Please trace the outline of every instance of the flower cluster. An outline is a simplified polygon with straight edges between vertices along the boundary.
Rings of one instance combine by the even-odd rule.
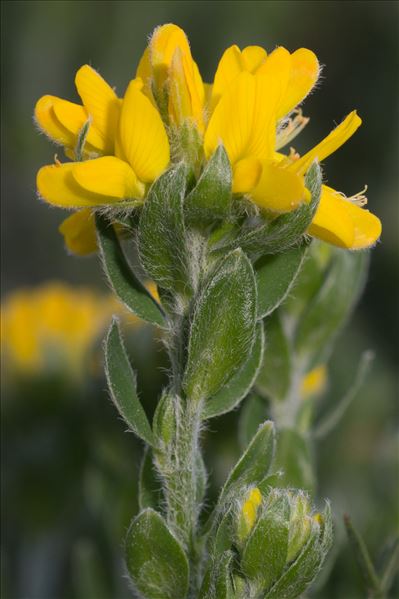
[[[122,100],[94,69],[86,65],[78,70],[75,81],[82,105],[48,95],[42,97],[36,105],[35,118],[38,125],[52,140],[64,147],[71,162],[61,163],[56,159],[54,164],[41,168],[37,177],[38,194],[49,203],[68,209],[80,209],[62,223],[60,229],[70,250],[82,255],[95,250],[93,210],[103,207],[126,208],[138,205],[144,201],[150,185],[174,162],[186,160],[197,175],[220,144],[224,145],[233,170],[233,192],[238,200],[245,196],[270,218],[294,210],[311,199],[305,184],[305,175],[315,159],[321,162],[348,140],[362,123],[355,110],[316,146],[300,157],[292,147],[287,154],[280,151],[289,144],[308,122],[298,107],[315,86],[320,72],[318,60],[312,51],[302,48],[292,53],[280,46],[269,54],[261,47],[250,46],[240,50],[236,45],[227,49],[220,60],[212,84],[205,84],[193,59],[185,33],[177,25],[167,24],[156,29],[139,63],[135,78],[130,82]],[[350,198],[323,184],[320,203],[308,231],[311,235],[343,248],[360,249],[373,245],[381,234],[381,224],[378,218],[362,207],[367,200],[361,193]]]

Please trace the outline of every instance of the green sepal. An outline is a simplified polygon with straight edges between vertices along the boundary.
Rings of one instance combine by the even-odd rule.
[[[153,462],[153,454],[151,448],[147,446],[145,449],[140,468],[139,478],[138,497],[140,511],[146,508],[152,508],[159,512],[164,501],[161,483]]]
[[[234,409],[249,392],[257,376],[262,360],[264,348],[264,342],[263,323],[258,323],[256,330],[256,335],[254,344],[251,355],[243,366],[230,380],[230,381],[205,403],[203,411],[203,418],[206,419],[218,416]]]
[[[274,424],[270,421],[266,421],[261,425],[245,451],[231,472],[221,492],[219,503],[221,505],[234,488],[250,485],[256,485],[267,475],[274,456],[275,436]]]
[[[302,243],[301,245],[289,249],[285,252],[272,255],[267,255],[261,258],[255,263],[254,268],[257,282],[258,294],[258,319],[263,318],[272,312],[285,300],[297,278],[303,264],[308,248],[308,243]]]
[[[214,223],[216,219],[225,219],[229,214],[231,208],[232,190],[232,174],[230,162],[223,145],[219,145],[216,150],[207,163],[195,187],[185,199],[185,212],[188,222],[195,224],[202,224],[206,225]]]
[[[245,449],[258,430],[260,424],[266,420],[268,412],[266,400],[255,393],[251,393],[245,400],[241,409],[238,427],[238,435],[241,449]]]
[[[287,556],[289,529],[290,505],[287,495],[276,490],[271,492],[249,537],[242,554],[241,563],[241,570],[248,578],[253,580],[260,591],[266,591],[283,572]]]
[[[254,273],[250,262],[240,249],[228,255],[210,276],[201,292],[194,309],[190,334],[187,365],[183,382],[184,388],[189,399],[196,402],[214,396],[248,360],[254,343],[256,319],[256,287]]]
[[[301,243],[306,232],[312,221],[320,200],[322,179],[321,170],[316,161],[310,168],[305,179],[305,183],[311,194],[311,199],[309,203],[305,203],[295,210],[291,212],[283,214],[272,220],[238,236],[234,241],[222,241],[215,245],[215,251],[226,250],[240,247],[255,261],[264,255],[284,252],[295,245]]]
[[[113,227],[104,215],[96,214],[97,239],[101,258],[104,270],[111,286],[117,296],[129,310],[142,319],[164,328],[166,324],[162,309],[139,280],[134,273],[127,261],[122,250],[119,240]]]
[[[263,599],[295,599],[303,593],[315,579],[323,564],[332,544],[332,517],[328,503],[323,514],[323,523],[322,528],[318,523],[313,522],[309,540],[302,550],[297,558],[288,567],[280,578],[266,594]]]
[[[230,569],[234,556],[233,551],[226,551],[215,561],[210,564],[205,574],[199,595],[199,599],[233,599],[234,595],[233,592]]]
[[[292,360],[290,344],[285,334],[281,320],[279,311],[275,311],[264,323],[265,329],[265,333],[267,341],[262,363],[255,385],[256,390],[262,395],[274,401],[280,401],[284,400],[290,390],[291,378]]]
[[[141,261],[149,276],[161,287],[173,291],[184,291],[189,287],[188,272],[188,256],[183,211],[183,202],[186,189],[187,175],[187,168],[184,163],[180,164],[161,175],[153,184],[144,203],[139,225],[138,236],[138,248]]]
[[[349,252],[345,250],[337,250],[321,287],[301,316],[294,340],[295,348],[305,367],[308,371],[320,364],[324,364],[328,358],[336,337],[348,319],[358,298],[364,286],[368,268],[369,256],[367,252]]]
[[[118,320],[114,318],[105,341],[105,371],[109,389],[113,401],[120,414],[131,430],[139,437],[150,445],[154,445],[154,437],[146,415],[137,394],[136,376],[131,366],[123,343],[118,324]]]
[[[187,594],[189,583],[189,567],[186,555],[178,540],[174,537],[161,515],[149,508],[140,513],[132,522],[127,533],[125,544],[126,563],[134,587],[147,599],[184,599]]]
[[[279,428],[277,435],[276,450],[273,465],[274,470],[281,471],[281,478],[278,486],[290,488],[298,488],[306,490],[312,493],[315,487],[315,483],[313,463],[313,457],[311,453],[309,440],[294,429],[284,428]]]

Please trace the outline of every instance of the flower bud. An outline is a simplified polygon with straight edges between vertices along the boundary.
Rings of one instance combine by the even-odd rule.
[[[310,516],[311,507],[308,496],[301,491],[297,495],[293,495],[290,503],[291,507],[289,529],[288,547],[287,556],[287,562],[293,561],[307,541],[311,531],[311,526],[312,516]]]
[[[258,488],[255,487],[248,492],[247,498],[242,505],[241,508],[238,519],[237,530],[237,535],[239,543],[242,543],[249,535],[255,523],[259,507],[262,502],[262,496]]]

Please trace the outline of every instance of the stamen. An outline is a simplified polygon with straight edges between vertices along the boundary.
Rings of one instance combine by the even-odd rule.
[[[303,117],[302,110],[298,108],[299,109],[294,110],[293,112],[295,116],[289,117],[281,123],[281,127],[277,130],[276,146],[276,150],[280,149],[289,143],[303,130],[310,120],[309,117]]]
[[[337,192],[337,194],[341,196],[344,199],[360,207],[361,207],[365,206],[368,202],[368,200],[365,194],[367,191],[368,187],[366,184],[363,189],[357,193],[352,196],[347,196],[342,192]]]
[[[57,167],[61,166],[61,164],[62,164],[58,158],[58,154],[55,154],[54,157],[54,162]]]

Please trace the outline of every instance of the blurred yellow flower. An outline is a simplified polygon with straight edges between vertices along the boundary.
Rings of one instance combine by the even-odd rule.
[[[298,107],[315,86],[320,72],[319,62],[312,51],[301,48],[292,53],[280,46],[269,54],[261,47],[249,46],[241,50],[235,45],[226,50],[220,61],[212,85],[204,84],[183,30],[172,24],[166,24],[155,30],[140,61],[135,78],[130,83],[122,102],[94,70],[86,65],[77,72],[76,85],[83,102],[83,107],[48,95],[37,103],[35,114],[38,124],[51,138],[65,146],[69,156],[76,157],[79,134],[85,122],[90,122],[82,154],[83,161],[46,166],[39,171],[37,181],[39,194],[48,202],[67,208],[91,208],[105,205],[128,206],[128,200],[143,200],[148,186],[168,166],[170,159],[182,160],[182,153],[177,146],[186,138],[185,149],[199,140],[202,151],[187,152],[187,160],[197,160],[202,166],[202,154],[207,160],[221,143],[225,145],[233,170],[233,193],[246,196],[262,209],[277,214],[291,211],[311,198],[305,186],[305,176],[314,160],[322,161],[348,140],[362,123],[355,110],[322,141],[301,157],[291,148],[288,154],[281,153],[281,149],[292,141],[308,122]],[[374,244],[381,234],[381,224],[378,218],[362,207],[367,201],[362,193],[349,197],[323,185],[320,204],[309,230],[311,235],[343,248],[360,249]],[[69,248],[83,254],[93,247],[92,243],[78,238],[93,235],[89,211],[62,227]],[[79,231],[72,240],[71,229],[75,226]]]
[[[113,315],[118,315],[125,325],[138,326],[143,322],[133,315],[112,295],[101,295],[87,288],[75,288],[60,282],[50,282],[35,289],[20,289],[7,296],[1,306],[1,342],[2,356],[9,370],[32,376],[39,376],[51,372],[65,372],[72,376],[82,375],[92,357],[95,344],[101,338]],[[151,282],[147,287],[156,298],[157,294],[155,285]]]
[[[301,397],[305,399],[306,398],[321,394],[326,390],[328,379],[328,373],[327,369],[325,365],[321,365],[308,372],[303,378],[301,384]]]
[[[17,290],[6,298],[1,307],[1,335],[2,355],[11,369],[25,374],[38,375],[55,370],[77,375],[84,369],[94,344],[108,324],[114,309],[114,302],[108,297],[103,297],[86,288],[72,288],[63,283],[51,282],[37,288]]]

